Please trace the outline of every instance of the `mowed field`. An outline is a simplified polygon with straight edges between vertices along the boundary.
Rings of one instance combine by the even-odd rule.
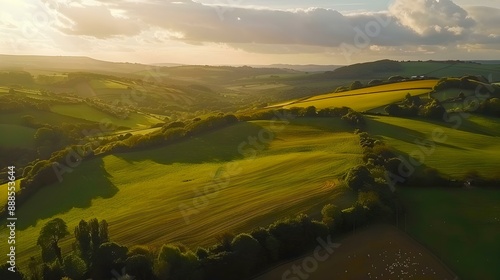
[[[255,280],[275,280],[279,279],[288,280],[304,279],[313,280],[338,279],[411,279],[432,280],[436,279],[445,280],[453,280],[457,277],[431,253],[403,232],[391,225],[373,225],[334,242],[339,245],[324,262],[316,261],[316,267],[311,260],[313,253],[297,260],[282,265],[254,279]],[[293,266],[299,267],[302,275],[296,274],[292,271]],[[326,251],[321,251],[320,256],[328,255]]]
[[[408,93],[415,96],[425,94],[432,90],[433,86],[437,83],[437,80],[421,80],[419,81],[411,81],[371,87],[339,93],[330,93],[311,97],[292,102],[279,104],[278,106],[286,108],[299,107],[305,107],[314,106],[318,109],[346,106],[358,111],[365,111],[402,100]]]
[[[323,205],[332,201],[342,207],[348,207],[357,199],[355,194],[338,184],[337,178],[351,167],[363,162],[358,136],[346,131],[350,130],[342,121],[333,119],[301,119],[289,124],[271,123],[267,121],[258,121],[238,124],[207,135],[162,148],[134,153],[112,155],[84,162],[71,173],[65,174],[62,183],[44,187],[17,211],[18,223],[17,248],[21,263],[25,265],[30,256],[40,254],[35,241],[43,224],[53,217],[60,217],[66,221],[71,232],[80,220],[95,217],[109,221],[111,240],[127,245],[145,244],[153,246],[180,241],[194,248],[198,245],[209,245],[215,242],[214,235],[227,231],[236,233],[267,225],[279,218],[303,212],[318,213]],[[259,142],[254,158],[249,137],[259,138],[259,133],[267,139],[272,134],[274,140],[268,144]],[[68,237],[62,242],[65,253],[70,250],[73,237]],[[238,146],[247,156],[238,153]],[[6,245],[1,243],[0,250],[5,250]],[[274,132],[269,135],[264,128]],[[6,230],[2,229],[1,234],[5,236]]]
[[[410,155],[427,166],[438,169],[442,173],[452,176],[461,176],[470,171],[478,171],[482,176],[489,177],[500,174],[500,143],[499,139],[500,135],[500,119],[472,115],[468,118],[460,118],[461,123],[455,130],[452,126],[458,122],[432,122],[421,119],[410,119],[380,116],[366,116],[367,122],[367,131],[372,134],[380,136],[388,145],[404,154],[406,159]]]
[[[500,279],[500,270],[497,266],[500,262],[500,204],[500,191],[496,190],[478,189],[411,188],[400,190],[401,197],[407,209],[407,232],[436,254],[462,279],[476,279],[493,280]]]
[[[131,112],[126,119],[119,118],[103,112],[97,109],[91,107],[85,104],[78,104],[76,105],[55,105],[50,107],[52,111],[58,114],[72,117],[94,122],[104,122],[102,121],[110,122],[116,126],[123,126],[133,128],[146,128],[161,121],[155,118],[151,117],[147,115]]]

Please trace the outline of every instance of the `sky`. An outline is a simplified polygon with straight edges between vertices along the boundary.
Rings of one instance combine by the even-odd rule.
[[[76,56],[86,56],[101,60],[140,63],[168,63],[229,65],[298,64],[331,64],[342,65],[382,59],[407,60],[443,60],[450,59],[473,60],[500,59],[500,0],[494,0],[251,0],[26,0],[22,1],[0,0],[0,54]]]

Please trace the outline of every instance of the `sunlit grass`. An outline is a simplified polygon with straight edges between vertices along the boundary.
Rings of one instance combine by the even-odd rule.
[[[264,127],[271,129],[271,123],[267,121],[243,123],[200,137],[162,148],[132,153],[112,155],[84,162],[71,173],[65,175],[62,183],[44,187],[18,210],[19,240],[18,253],[24,263],[31,256],[39,253],[35,241],[41,226],[51,218],[59,217],[65,220],[71,230],[82,219],[94,217],[107,220],[110,225],[110,233],[113,240],[127,245],[142,244],[158,246],[164,243],[181,241],[191,246],[212,244],[216,234],[226,231],[239,232],[268,224],[279,218],[301,212],[318,213],[324,204],[335,200],[339,206],[348,207],[355,199],[355,195],[340,185],[336,179],[352,166],[361,163],[362,152],[356,135],[346,132],[347,128],[341,121],[333,119],[298,120],[276,132],[274,140],[270,143],[262,146],[256,158],[242,156],[238,151],[238,146],[250,137],[257,137]],[[214,184],[213,176],[217,172],[222,175],[220,179],[228,183],[209,196],[207,204],[199,208],[199,212],[189,216],[189,224],[184,219],[179,206],[183,204],[192,207],[208,184]],[[69,251],[72,238],[63,240],[64,251]],[[243,146],[247,151],[251,146]]]

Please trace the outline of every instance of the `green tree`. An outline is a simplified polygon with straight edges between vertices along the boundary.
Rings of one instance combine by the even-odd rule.
[[[349,170],[346,176],[345,180],[348,186],[352,189],[356,191],[358,191],[370,185],[374,185],[374,180],[370,172],[365,166],[361,165],[359,165]]]
[[[76,246],[83,260],[88,264],[90,263],[92,251],[91,237],[90,228],[89,224],[84,220],[81,220],[74,230],[74,233],[76,241]]]
[[[86,265],[83,259],[82,259],[78,256],[77,255],[72,253],[64,257],[63,267],[62,268],[66,276],[74,280],[79,280],[84,278],[86,271]]]
[[[43,250],[43,248],[51,248],[55,254],[60,264],[62,264],[62,258],[61,249],[58,243],[61,239],[69,234],[66,223],[60,218],[55,218],[44,225],[41,230],[37,241],[37,245],[41,246]]]
[[[248,275],[252,272],[256,265],[260,254],[262,249],[258,241],[248,234],[238,234],[233,240],[231,244],[233,250],[241,263],[242,275]]]
[[[136,279],[147,280],[154,279],[154,275],[152,269],[153,265],[151,261],[147,256],[140,254],[134,255],[126,259],[125,266],[127,274],[134,276]]]
[[[322,219],[324,223],[328,226],[331,232],[335,231],[336,229],[342,225],[343,220],[342,216],[341,209],[335,205],[331,204],[328,204],[323,207],[321,212],[322,214]]]

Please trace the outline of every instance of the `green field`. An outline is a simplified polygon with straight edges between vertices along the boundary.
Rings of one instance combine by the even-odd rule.
[[[66,174],[62,183],[45,187],[28,200],[18,211],[18,253],[23,264],[29,257],[38,253],[35,243],[41,226],[51,218],[58,217],[63,218],[71,229],[82,219],[94,217],[107,220],[110,225],[110,234],[113,240],[127,245],[146,244],[158,246],[164,243],[180,241],[190,246],[214,244],[214,235],[227,231],[240,232],[268,224],[279,218],[301,212],[316,213],[330,200],[342,207],[349,207],[356,198],[355,194],[338,184],[337,178],[348,169],[362,162],[362,153],[357,135],[346,132],[350,128],[338,119],[300,119],[274,133],[275,137],[255,158],[245,157],[238,153],[238,146],[252,136],[258,137],[263,128],[270,128],[270,121],[258,121],[238,124],[207,135],[162,148],[140,152],[112,155],[84,162],[71,173]],[[189,216],[189,224],[185,220],[179,208],[181,204],[194,206],[194,201],[209,183],[214,183],[214,173],[222,174],[219,179],[227,183],[217,192],[208,194],[208,203],[198,212]],[[70,237],[63,242],[63,251],[70,251]],[[244,150],[248,152],[249,146],[244,146]],[[3,242],[0,249],[5,250]]]
[[[446,189],[434,188],[430,189],[414,188],[401,189],[401,196],[407,208],[407,232],[441,258],[461,279],[500,279],[500,271],[498,267],[500,260],[500,207],[498,203],[500,199],[500,192],[496,190],[474,189],[467,190],[461,189]]]
[[[79,104],[75,105],[55,105],[51,107],[52,111],[58,114],[72,117],[94,122],[104,122],[102,121],[110,122],[116,126],[123,126],[133,128],[145,128],[149,127],[153,124],[161,122],[161,121],[152,117],[143,114],[135,113],[130,113],[126,119],[122,119],[100,111],[85,104]]]
[[[127,89],[127,86],[121,83],[115,81],[109,80],[94,79],[90,81],[90,83],[91,87],[96,90],[103,89]]]
[[[93,123],[87,120],[69,116],[63,115],[48,111],[30,110],[24,110],[14,113],[4,113],[0,114],[0,123],[4,124],[19,125],[23,125],[22,117],[26,115],[30,115],[34,117],[36,122],[41,123],[45,123],[53,125],[60,125],[63,123],[74,124],[89,123]]]
[[[468,119],[462,119],[462,124],[456,130],[450,127],[455,123],[431,122],[420,119],[408,119],[393,117],[375,117],[369,116],[367,120],[367,129],[369,133],[380,136],[390,146],[406,155],[411,154],[421,154],[418,141],[433,141],[435,149],[425,155],[422,162],[427,166],[435,168],[447,175],[454,176],[460,176],[469,171],[475,170],[484,176],[491,177],[500,172],[500,143],[497,139],[500,135],[500,130],[496,129],[500,126],[500,119],[473,116]],[[445,141],[434,141],[433,132],[436,128],[442,131]]]
[[[323,94],[289,103],[282,104],[285,108],[314,106],[318,109],[346,106],[358,111],[365,111],[376,108],[399,101],[405,97],[409,93],[412,95],[421,95],[429,92],[438,80],[423,80],[421,81],[413,81],[377,86],[361,89],[338,93]]]
[[[17,125],[5,124],[0,124],[0,147],[5,147],[9,148],[13,147],[26,148],[34,148],[34,135],[37,130],[30,128]]]

